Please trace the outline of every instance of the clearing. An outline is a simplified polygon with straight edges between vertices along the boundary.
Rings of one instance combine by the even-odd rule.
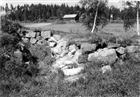
[[[56,30],[65,32],[74,33],[86,33],[84,32],[89,33],[91,32],[81,23],[74,23],[62,24],[46,23],[22,23],[22,25],[26,26],[24,27],[35,28],[41,28],[43,30]],[[101,30],[108,33],[112,33],[117,36],[130,37],[134,35],[136,35],[136,25],[133,26],[135,27],[133,27],[126,32],[123,27],[123,24],[119,23],[110,23]]]

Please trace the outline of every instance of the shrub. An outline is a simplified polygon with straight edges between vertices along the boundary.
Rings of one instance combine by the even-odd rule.
[[[130,39],[121,39],[123,40],[118,40],[118,44],[120,44],[120,46],[125,47],[127,46],[131,46],[133,43],[134,42]]]
[[[2,91],[2,97],[8,97],[10,94],[19,92],[19,91],[25,87],[25,83],[31,82],[31,78],[33,80],[37,75],[39,71],[38,69],[37,58],[32,55],[29,51],[27,47],[24,47],[22,51],[22,57],[28,59],[29,63],[30,64],[26,64],[24,60],[20,59],[16,59],[18,58],[14,55],[14,52],[18,49],[20,49],[20,45],[19,44],[20,40],[19,37],[16,36],[20,34],[18,34],[17,29],[18,29],[20,25],[16,25],[11,22],[7,21],[3,21],[3,22],[7,23],[2,25],[2,32],[0,39],[0,91]]]
[[[22,28],[22,26],[18,23],[14,23],[10,21],[5,18],[2,18],[1,21],[1,30],[6,33],[10,34],[14,34],[18,32],[18,30]]]
[[[92,37],[89,41],[90,43],[94,43],[98,44],[102,42],[102,39],[99,37],[101,36],[99,36],[95,34],[96,35],[92,35]]]
[[[44,60],[46,56],[51,57],[51,52],[50,48],[46,47],[42,45],[35,45],[30,47],[30,52],[31,50],[32,55],[36,56],[40,61],[43,61]]]
[[[7,49],[10,48],[8,49],[16,48],[17,44],[19,41],[20,40],[16,37],[9,34],[2,34],[0,38],[0,47],[7,48]]]

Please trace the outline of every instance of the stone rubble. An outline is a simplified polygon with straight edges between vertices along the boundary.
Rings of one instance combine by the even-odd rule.
[[[65,80],[68,81],[72,82],[77,80],[82,77],[83,77],[82,70],[84,70],[85,66],[84,64],[85,64],[88,62],[96,61],[100,61],[104,63],[102,64],[109,64],[105,66],[101,66],[100,70],[104,75],[104,73],[112,70],[111,65],[112,64],[114,64],[119,57],[118,54],[123,55],[121,56],[125,55],[126,51],[130,53],[137,52],[135,51],[140,51],[140,46],[133,46],[122,47],[118,44],[113,44],[111,43],[107,45],[109,46],[102,48],[97,48],[98,46],[99,45],[95,43],[93,44],[86,42],[81,42],[80,47],[75,44],[75,43],[68,45],[68,41],[64,39],[61,35],[56,34],[52,35],[51,31],[43,31],[39,32],[27,31],[30,33],[25,33],[27,34],[23,36],[22,39],[24,43],[30,42],[32,44],[31,48],[31,52],[35,55],[40,59],[40,61],[39,63],[41,67],[39,68],[46,68],[46,64],[49,64],[48,59],[54,58],[56,60],[52,63],[52,67],[56,70],[61,69],[63,72],[65,76]],[[46,49],[48,48],[51,50],[49,54],[49,56],[47,56]],[[45,73],[47,69],[42,69],[44,70],[42,74],[44,74]],[[20,54],[18,51],[14,53],[18,56],[18,52]],[[36,50],[37,48],[37,52]]]

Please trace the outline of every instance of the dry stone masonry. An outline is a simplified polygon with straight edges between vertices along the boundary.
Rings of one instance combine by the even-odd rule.
[[[53,69],[56,70],[60,69],[61,70],[62,70],[65,76],[65,80],[68,81],[75,81],[81,77],[83,77],[82,70],[83,72],[86,63],[94,61],[94,62],[99,61],[100,61],[104,64],[100,70],[103,73],[108,72],[112,70],[111,65],[112,64],[113,64],[121,57],[119,56],[125,55],[126,52],[132,53],[138,51],[140,51],[140,46],[136,46],[132,45],[133,46],[122,47],[118,44],[109,43],[108,42],[107,47],[101,48],[97,48],[99,44],[94,43],[82,42],[81,41],[80,47],[75,44],[76,43],[70,44],[68,44],[69,41],[64,38],[60,35],[55,33],[52,35],[51,31],[35,31],[37,32],[30,31],[26,31],[29,32],[25,34],[22,38],[22,39],[24,43],[28,43],[28,41],[31,45],[31,52],[39,58],[40,69],[41,68],[45,68],[42,70],[42,74],[45,74],[47,71],[48,59],[53,58],[56,60],[51,64]],[[20,57],[21,56],[21,52],[17,51],[15,53],[17,57]],[[50,50],[49,52],[45,52],[48,51],[48,47]]]

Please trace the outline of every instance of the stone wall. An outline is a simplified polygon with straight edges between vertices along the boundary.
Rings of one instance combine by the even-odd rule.
[[[56,70],[61,69],[63,72],[65,76],[65,81],[74,81],[78,79],[79,77],[83,77],[82,74],[82,70],[84,70],[84,67],[87,62],[93,62],[91,61],[97,62],[95,61],[99,62],[99,60],[103,64],[101,69],[99,70],[103,73],[105,73],[107,71],[111,71],[111,65],[115,63],[117,60],[121,60],[126,53],[126,52],[131,53],[133,53],[137,51],[140,51],[140,46],[136,45],[138,46],[131,45],[133,46],[122,47],[118,44],[112,43],[107,43],[105,48],[99,48],[99,46],[100,44],[93,43],[93,44],[86,42],[81,42],[81,44],[77,46],[77,44],[76,43],[70,44],[68,44],[68,41],[67,41],[60,35],[53,33],[50,31],[39,31],[41,32],[26,31],[25,35],[22,36],[22,38],[23,42],[27,43],[27,42],[31,43],[32,47],[34,48],[35,45],[40,45],[44,47],[49,47],[51,51],[51,57],[57,60],[52,63],[52,68]],[[40,65],[43,65],[45,69],[46,62],[42,61],[44,59],[40,59]],[[43,55],[44,53],[42,53],[42,57]],[[43,51],[45,52],[45,50]]]

